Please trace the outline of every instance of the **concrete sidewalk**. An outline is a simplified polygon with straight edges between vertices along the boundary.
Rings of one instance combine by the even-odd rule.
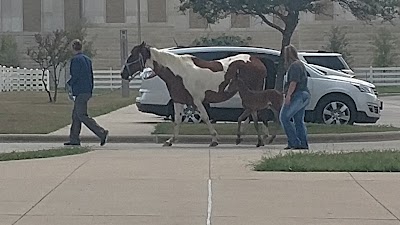
[[[162,137],[150,135],[155,122],[162,122],[162,118],[136,112],[136,107],[132,105],[95,119],[110,131],[110,143],[102,147],[88,130],[83,130],[84,145],[93,147],[95,151],[86,154],[56,158],[0,162],[0,225],[97,225],[104,224],[123,225],[127,224],[172,225],[190,225],[194,224],[217,225],[311,225],[315,224],[390,225],[400,224],[400,196],[397,191],[400,184],[400,173],[306,173],[254,172],[249,165],[263,156],[272,156],[279,153],[285,145],[283,137],[279,137],[275,144],[256,149],[252,137],[246,137],[247,142],[238,146],[234,145],[233,136],[223,137],[221,144],[215,148],[208,148],[209,137],[180,137],[181,141],[172,147],[161,148]],[[310,136],[310,151],[348,151],[390,149],[399,150],[400,142],[397,133],[385,134],[363,134],[319,136]],[[60,147],[62,142],[67,136],[69,131],[67,127],[51,134],[26,136],[18,135],[14,137],[21,141],[31,139],[32,143],[0,143],[0,150],[36,150],[53,147]],[[375,141],[374,138],[387,139],[387,137],[397,138],[397,141]],[[372,141],[374,142],[348,142],[352,140]],[[153,144],[134,143],[140,140]],[[49,143],[34,143],[47,139]],[[328,143],[338,139],[341,143]]]
[[[57,158],[4,162],[0,163],[0,225],[86,225],[91,224],[136,225],[187,225],[198,224],[229,225],[294,225],[326,224],[335,225],[349,224],[356,225],[391,225],[400,224],[400,196],[398,192],[400,173],[307,173],[255,172],[249,167],[250,163],[260,159],[262,155],[275,155],[278,151],[266,151],[247,146],[226,146],[226,148],[211,149],[202,145],[178,145],[172,148],[163,148],[155,144],[132,144],[119,147],[112,151],[98,150],[87,154]]]
[[[138,111],[136,105],[132,104],[132,105],[125,107],[101,116],[95,117],[95,120],[102,126],[110,131],[110,136],[131,136],[150,135],[154,130],[155,123],[164,122],[162,117],[146,113],[142,113]],[[54,132],[50,133],[50,135],[69,135],[70,125]],[[87,127],[83,125],[81,135],[84,136],[93,136],[93,134]]]

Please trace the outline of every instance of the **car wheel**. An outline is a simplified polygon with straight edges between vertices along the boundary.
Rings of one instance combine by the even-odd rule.
[[[182,118],[182,122],[185,123],[200,123],[202,120],[200,114],[200,112],[192,107],[193,106],[184,105],[183,115]]]
[[[355,106],[353,102],[348,96],[340,95],[332,95],[324,98],[319,104],[317,110],[317,117],[318,117],[317,121],[321,123],[330,124],[353,124],[355,119],[356,113]]]

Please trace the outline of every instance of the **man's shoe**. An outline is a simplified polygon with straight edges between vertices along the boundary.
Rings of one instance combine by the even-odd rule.
[[[306,147],[296,147],[293,149],[302,150],[307,150],[310,148]]]
[[[291,147],[287,146],[283,149],[285,150],[294,149]]]
[[[106,130],[104,132],[104,137],[101,139],[100,146],[104,146],[106,144],[109,132],[110,131]]]
[[[65,142],[64,145],[67,146],[79,146],[82,144],[78,143],[70,142]]]

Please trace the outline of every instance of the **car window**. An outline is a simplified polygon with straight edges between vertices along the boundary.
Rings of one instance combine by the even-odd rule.
[[[308,63],[318,65],[336,70],[339,70],[348,69],[345,64],[340,59],[340,57],[334,56],[304,56],[305,59]]]
[[[227,57],[230,56],[230,52],[220,51],[216,52],[204,52],[188,53],[189,54],[194,55],[196,57],[207,61],[216,60],[222,59]]]

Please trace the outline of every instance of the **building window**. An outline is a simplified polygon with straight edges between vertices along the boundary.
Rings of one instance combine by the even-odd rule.
[[[83,17],[83,0],[64,0],[64,25],[66,30],[69,30],[76,26],[81,20]]]
[[[319,13],[320,14],[315,14],[315,20],[322,21],[333,20],[334,10],[334,6],[332,1],[323,0],[321,4],[324,4],[324,8],[323,12]]]
[[[242,15],[232,14],[231,17],[231,27],[234,28],[246,28],[250,27],[250,16],[248,15]]]
[[[125,9],[124,0],[106,0],[106,23],[125,23]]]
[[[189,12],[189,27],[192,28],[204,28],[204,29],[208,27],[208,23],[206,19],[197,13],[194,13],[191,9]]]
[[[42,20],[41,16],[42,8],[42,4],[41,0],[23,0],[23,29],[24,31],[33,32],[41,32],[41,28]]]
[[[147,0],[148,6],[148,22],[167,22],[166,4],[166,0]]]

